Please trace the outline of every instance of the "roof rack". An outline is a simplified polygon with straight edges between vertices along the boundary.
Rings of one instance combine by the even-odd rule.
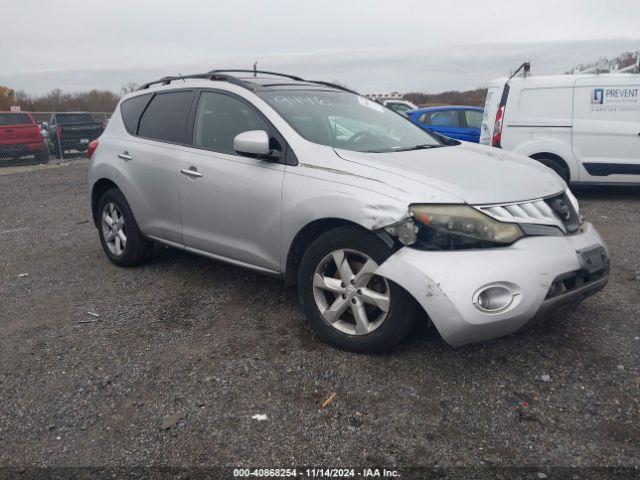
[[[282,77],[297,81],[306,81],[299,77],[287,74],[280,73],[276,72],[259,70],[237,69],[218,69],[207,72],[210,74],[240,73],[252,73],[255,78],[259,74],[263,74]]]
[[[255,85],[243,81],[234,76],[217,73],[210,73],[172,76],[167,76],[155,81],[149,82],[141,86],[136,90],[143,90],[147,89],[151,86],[156,84],[169,85],[172,81],[190,79],[208,79],[214,81],[225,81],[250,89],[254,89]]]
[[[334,88],[341,90],[358,95],[360,95],[359,93],[348,88],[334,83],[324,81],[308,80],[304,80],[307,82],[326,86]]]
[[[337,84],[323,81],[307,80],[297,76],[275,72],[258,70],[236,69],[219,69],[217,70],[212,70],[206,73],[198,74],[171,76],[167,76],[163,77],[158,80],[146,83],[139,87],[137,91],[146,89],[155,84],[168,85],[173,81],[191,79],[208,79],[214,81],[226,81],[250,90],[254,90],[259,86],[249,81],[242,79],[229,73],[250,73],[254,75],[261,74],[281,77],[296,81],[326,86],[334,88],[359,95],[357,92]]]

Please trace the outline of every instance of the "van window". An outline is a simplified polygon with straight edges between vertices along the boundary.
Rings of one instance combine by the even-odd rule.
[[[536,119],[540,120],[545,119],[553,120],[554,119],[570,121],[572,116],[572,87],[563,87],[559,88],[550,88],[522,89],[517,110],[506,107],[509,112],[510,120],[519,121],[529,119]]]
[[[225,94],[214,92],[203,92],[200,97],[194,127],[193,146],[233,155],[237,155],[233,148],[234,137],[240,133],[253,130],[264,130],[269,132],[270,128],[266,121],[247,103],[235,97]]]
[[[153,94],[146,94],[131,98],[123,102],[120,109],[124,125],[128,133],[136,136],[140,117],[148,104]]]
[[[141,118],[138,133],[140,136],[152,139],[174,143],[185,143],[185,138],[186,126],[188,121],[192,98],[192,91],[175,91],[177,92],[159,93],[154,96]]]

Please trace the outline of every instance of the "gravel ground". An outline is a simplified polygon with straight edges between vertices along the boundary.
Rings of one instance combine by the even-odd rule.
[[[294,291],[283,288],[279,280],[167,248],[142,268],[122,269],[108,263],[89,217],[85,161],[51,168],[39,168],[0,175],[0,465],[9,466],[292,466],[402,465],[407,466],[640,466],[640,226],[640,189],[578,190],[583,213],[594,222],[611,247],[613,262],[611,279],[607,288],[566,318],[504,338],[454,349],[446,345],[433,330],[422,324],[399,348],[377,356],[350,354],[319,343],[305,325]],[[266,415],[266,420],[251,419],[256,414]]]

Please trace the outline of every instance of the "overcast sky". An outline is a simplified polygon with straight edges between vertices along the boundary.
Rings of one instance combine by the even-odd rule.
[[[640,49],[640,11],[638,0],[508,0],[440,1],[414,0],[309,0],[171,0],[97,0],[23,0],[2,2],[3,33],[0,48],[0,84],[38,94],[56,87],[70,92],[98,88],[117,90],[126,82],[142,83],[165,75],[200,72],[222,67],[249,68],[256,59],[260,68],[283,71],[315,79],[338,80],[364,93],[396,90],[436,92],[451,89],[467,89],[485,85],[493,77],[504,75],[525,60],[531,60],[533,73],[562,73],[576,64]]]

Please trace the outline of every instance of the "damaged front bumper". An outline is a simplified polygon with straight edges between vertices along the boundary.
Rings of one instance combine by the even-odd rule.
[[[515,332],[528,324],[545,319],[576,305],[588,296],[602,289],[608,280],[609,254],[605,243],[591,224],[585,222],[578,233],[572,235],[547,237],[526,237],[507,247],[469,250],[427,251],[404,247],[391,256],[375,272],[395,282],[411,293],[425,310],[445,341],[454,346],[497,337]],[[501,308],[491,309],[481,300],[483,291],[491,288],[498,293],[510,292],[513,298]],[[593,258],[601,263],[592,265],[588,252],[597,252],[601,258]]]

